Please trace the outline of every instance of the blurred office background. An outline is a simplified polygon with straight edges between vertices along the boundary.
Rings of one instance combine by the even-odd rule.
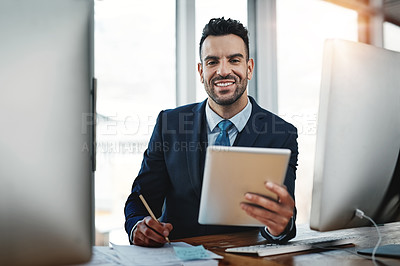
[[[197,73],[198,45],[203,26],[213,17],[233,18],[241,21],[250,31],[251,57],[255,58],[256,73],[254,78],[249,84],[249,94],[256,98],[262,106],[278,114],[298,128],[299,156],[296,187],[296,202],[298,210],[298,223],[308,223],[311,197],[314,162],[314,154],[323,45],[326,38],[337,38],[368,43],[400,52],[400,1],[386,0],[278,0],[95,0],[95,74],[98,80],[97,169],[95,176],[95,205],[96,245],[107,245],[109,241],[118,244],[128,244],[127,236],[123,229],[124,221],[123,207],[133,182],[140,168],[142,158],[153,129],[159,111],[187,103],[203,101],[206,95]]]

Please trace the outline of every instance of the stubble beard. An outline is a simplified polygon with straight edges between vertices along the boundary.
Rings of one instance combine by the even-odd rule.
[[[247,87],[247,76],[241,81],[235,76],[231,76],[227,77],[223,77],[226,78],[230,78],[235,80],[236,88],[233,95],[231,97],[227,98],[219,97],[215,92],[215,87],[214,83],[216,80],[223,79],[223,78],[219,77],[215,78],[210,81],[210,83],[204,82],[204,86],[207,94],[213,101],[219,105],[223,106],[227,106],[232,104],[236,102],[244,93]]]

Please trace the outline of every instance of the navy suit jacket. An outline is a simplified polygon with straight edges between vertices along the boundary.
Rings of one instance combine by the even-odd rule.
[[[174,228],[170,234],[170,239],[189,237],[201,235],[242,231],[250,228],[242,227],[206,225],[198,224],[198,218],[204,166],[207,143],[207,125],[205,115],[205,105],[207,101],[200,103],[192,104],[160,112],[148,147],[144,154],[141,169],[132,186],[132,194],[128,197],[125,207],[125,228],[129,236],[134,225],[140,220],[149,215],[144,206],[138,197],[138,190],[143,195],[157,217],[161,217],[160,221],[171,223]],[[277,116],[261,108],[253,98],[249,97],[252,104],[252,113],[244,129],[237,136],[233,146],[281,148],[287,148],[291,150],[291,156],[284,184],[286,185],[290,194],[294,199],[295,179],[298,152],[297,139],[297,131],[295,127]],[[295,225],[292,230],[287,239],[293,238],[295,234]]]

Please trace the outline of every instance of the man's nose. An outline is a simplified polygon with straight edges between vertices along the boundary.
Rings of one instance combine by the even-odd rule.
[[[231,73],[231,69],[228,63],[224,61],[221,61],[221,62],[217,70],[217,74],[223,77],[224,77],[230,74]]]

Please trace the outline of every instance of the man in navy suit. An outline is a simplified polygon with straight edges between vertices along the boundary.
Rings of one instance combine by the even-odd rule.
[[[144,154],[141,169],[133,184],[132,192],[126,202],[125,211],[126,220],[125,227],[131,243],[143,246],[159,246],[164,244],[167,236],[172,239],[203,235],[241,231],[249,229],[245,227],[200,225],[198,219],[206,147],[217,142],[220,137],[225,134],[225,145],[256,147],[287,148],[291,150],[291,157],[283,187],[267,181],[264,188],[278,194],[278,202],[255,194],[247,193],[242,200],[252,201],[252,205],[242,203],[241,207],[247,214],[262,222],[266,226],[260,229],[263,236],[271,242],[283,243],[294,237],[296,233],[295,221],[296,211],[294,199],[294,193],[298,151],[296,128],[282,119],[257,105],[254,99],[247,95],[247,82],[252,78],[254,63],[249,57],[248,32],[241,23],[235,20],[213,19],[205,26],[200,43],[200,55],[201,61],[198,65],[198,72],[209,98],[204,101],[160,112],[148,147]],[[137,195],[143,195],[160,222],[151,218]],[[228,121],[226,130],[220,128],[221,121]]]

